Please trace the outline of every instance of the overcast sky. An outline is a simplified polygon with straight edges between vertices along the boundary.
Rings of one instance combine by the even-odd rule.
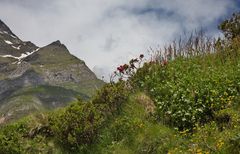
[[[72,54],[85,61],[88,66],[96,73],[100,76],[103,75],[107,77],[114,69],[118,65],[126,62],[131,58],[137,57],[140,53],[146,54],[147,49],[150,47],[154,48],[170,42],[184,32],[190,32],[198,28],[208,29],[208,34],[214,35],[218,35],[217,26],[220,21],[229,16],[234,12],[240,10],[240,0],[0,0],[0,17],[12,30],[18,36],[25,41],[29,40],[41,47],[51,43],[56,40],[59,40],[66,45]]]

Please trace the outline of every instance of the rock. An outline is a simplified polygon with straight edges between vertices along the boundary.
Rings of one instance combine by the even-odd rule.
[[[5,114],[12,113],[11,117],[17,118],[40,109],[51,109],[67,105],[71,101],[76,100],[80,95],[84,99],[88,98],[93,94],[97,87],[101,87],[105,82],[98,80],[96,76],[86,65],[83,61],[72,55],[70,53],[66,46],[59,41],[60,40],[53,42],[46,46],[40,48],[31,42],[29,41],[21,41],[0,19],[0,114]],[[7,120],[0,119],[0,122]]]

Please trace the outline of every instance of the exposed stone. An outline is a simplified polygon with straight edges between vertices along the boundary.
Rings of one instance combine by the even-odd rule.
[[[29,41],[21,41],[0,19],[0,115],[2,114],[6,115],[11,113],[11,117],[19,117],[14,114],[24,115],[27,112],[38,110],[40,105],[43,108],[47,107],[50,108],[54,108],[65,105],[69,102],[77,99],[80,95],[85,98],[89,98],[91,90],[95,92],[96,88],[104,84],[101,80],[97,79],[95,75],[86,65],[83,61],[72,55],[70,53],[64,44],[59,41],[56,41],[44,47],[40,48],[31,42]],[[21,100],[28,95],[32,96],[31,99]],[[6,121],[6,117],[0,118],[0,123]],[[16,109],[13,108],[15,103],[21,107]],[[26,89],[30,89],[34,89],[24,94]],[[51,95],[45,92],[47,91],[57,94]],[[74,88],[69,87],[64,85],[74,85]],[[88,84],[84,88],[83,86],[84,82]],[[82,91],[86,91],[88,93],[82,93]],[[53,90],[60,90],[56,92]],[[50,87],[50,90],[46,89]]]

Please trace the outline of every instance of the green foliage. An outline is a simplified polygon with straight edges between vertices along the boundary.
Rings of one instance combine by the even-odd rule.
[[[98,105],[102,105],[105,107],[104,112],[113,114],[118,113],[120,112],[122,104],[127,101],[128,95],[129,93],[125,85],[125,82],[123,81],[116,83],[110,83],[103,86],[103,87],[92,100],[93,104]]]
[[[212,119],[214,115],[214,112],[231,106],[235,103],[237,103],[236,99],[238,98],[240,85],[239,86],[240,65],[239,63],[236,68],[235,64],[227,64],[220,66],[216,66],[213,64],[203,64],[197,59],[190,60],[176,59],[175,61],[166,66],[164,66],[157,64],[146,64],[143,68],[139,69],[136,75],[133,79],[136,85],[141,89],[147,91],[154,101],[157,107],[157,114],[161,121],[179,128],[180,130],[185,129],[193,128],[196,123],[205,123]]]
[[[125,138],[129,138],[127,139],[130,140],[135,136],[133,136],[135,131],[142,125],[141,121],[139,119],[135,119],[131,117],[123,116],[116,118],[112,124],[111,123],[110,130],[113,136],[113,140],[118,142]]]
[[[240,150],[240,133],[238,133],[238,134],[231,138],[230,141],[230,145],[229,149],[231,153],[238,153]]]
[[[98,141],[100,131],[105,121],[106,124],[106,117],[109,113],[114,114],[120,111],[123,103],[127,101],[128,94],[125,88],[125,83],[121,82],[122,83],[110,84],[105,86],[98,94],[92,102],[81,102],[79,101],[72,104],[65,108],[60,109],[43,116],[42,114],[29,117],[21,122],[21,126],[17,123],[12,125],[3,126],[0,130],[0,136],[1,140],[0,145],[1,153],[37,153],[41,152],[45,153],[58,151],[60,149],[66,152],[80,151],[84,153],[88,152],[90,147]],[[120,134],[124,136],[126,130],[128,127],[124,127],[125,129],[118,130],[118,128],[125,125],[125,120],[119,120],[123,123],[116,123],[111,126],[116,129],[114,137],[116,140]],[[129,127],[132,127],[131,119],[129,119]],[[24,133],[20,128],[23,124],[24,128]]]
[[[185,49],[190,50],[189,45],[182,49],[183,55],[170,57],[175,53],[170,53],[162,60],[152,61],[144,64],[142,68],[138,69],[130,65],[123,65],[118,68],[120,79],[126,75],[129,77],[127,81],[120,80],[119,82],[106,84],[90,102],[81,102],[80,99],[76,102],[66,107],[49,113],[34,115],[27,118],[19,122],[0,127],[0,153],[89,153],[93,154],[106,153],[135,153],[139,154],[176,153],[239,153],[240,149],[240,100],[240,48],[239,37],[235,37],[236,31],[231,29],[231,23],[239,21],[232,19],[221,28],[233,38],[226,40],[219,40],[216,45],[199,49],[201,42],[190,52],[186,54]],[[214,53],[204,50],[209,49],[214,46]],[[166,51],[172,52],[173,49],[171,45]],[[204,49],[203,54],[198,51]],[[39,92],[43,91],[38,88]]]
[[[231,18],[226,20],[222,23],[219,25],[219,29],[222,30],[226,38],[231,39],[236,38],[234,37],[240,36],[240,12],[236,12],[238,13],[234,13]]]
[[[49,121],[50,125],[51,128],[55,138],[61,145],[70,150],[76,150],[82,148],[84,148],[89,145],[92,144],[98,135],[98,130],[103,120],[103,118],[96,109],[93,105],[92,103],[83,103],[79,102],[77,103],[71,104],[70,106],[66,108],[53,113],[50,117]]]
[[[11,125],[5,126],[5,127],[1,129],[0,134],[0,153],[5,154],[15,154],[23,152],[23,147],[20,145],[22,144],[19,139],[23,137],[23,136],[21,135],[26,133],[26,125],[19,123],[21,124],[17,123],[13,125]]]
[[[100,138],[96,149],[94,149],[89,153],[124,153],[122,154],[129,153],[166,153],[168,148],[171,147],[170,141],[172,142],[169,137],[174,137],[174,131],[164,126],[154,122],[153,118],[150,118],[146,110],[146,106],[142,102],[147,100],[142,100],[146,97],[141,97],[145,94],[140,93],[136,94],[130,96],[127,103],[122,106],[122,110],[120,114],[116,115],[109,121],[107,123],[101,132]]]
[[[52,153],[58,150],[58,148],[52,143],[51,138],[52,136],[50,130],[48,126],[48,121],[46,116],[42,114],[36,114],[38,115],[33,115],[29,117],[21,119],[20,121],[10,124],[1,126],[0,131],[0,153],[4,154],[27,153]]]
[[[215,48],[217,49],[217,53],[215,54],[219,57],[218,58],[222,60],[222,64],[223,63],[228,59],[231,59],[231,61],[236,62],[236,57],[239,57],[240,49],[240,12],[236,13],[234,13],[231,18],[226,20],[222,23],[219,25],[219,29],[224,33],[226,39],[218,39],[218,40],[215,44]]]

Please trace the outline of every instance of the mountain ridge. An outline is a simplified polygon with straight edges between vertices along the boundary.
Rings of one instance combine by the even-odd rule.
[[[87,99],[100,87],[105,83],[98,79],[94,73],[88,68],[85,62],[72,55],[64,44],[57,40],[45,46],[40,47],[29,41],[23,41],[17,37],[5,23],[0,19],[0,118],[5,120],[18,118],[18,115],[24,116],[35,111],[55,108],[65,106],[70,102],[80,98],[83,99]],[[21,92],[25,91],[25,93]]]

